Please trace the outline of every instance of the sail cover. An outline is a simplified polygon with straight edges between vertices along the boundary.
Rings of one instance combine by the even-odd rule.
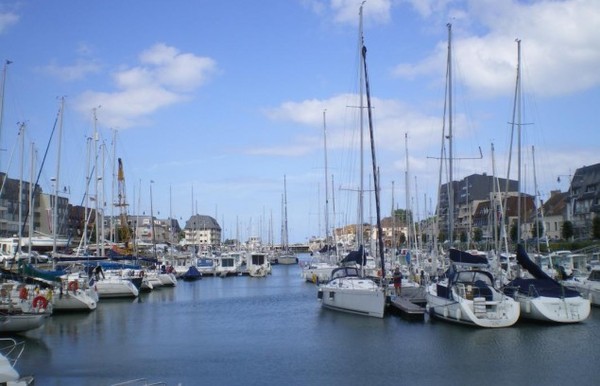
[[[340,262],[343,263],[355,263],[361,265],[365,265],[366,263],[366,256],[364,253],[364,249],[362,245],[361,245],[357,251],[352,251]]]
[[[516,258],[518,263],[532,275],[535,279],[541,279],[552,280],[552,278],[548,275],[536,264],[530,259],[524,248],[522,244],[518,244],[517,249]]]
[[[460,264],[486,265],[488,264],[488,260],[485,256],[475,255],[457,249],[451,248],[449,251],[449,257],[452,262]]]

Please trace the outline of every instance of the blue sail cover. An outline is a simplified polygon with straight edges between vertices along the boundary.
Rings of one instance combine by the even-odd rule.
[[[361,265],[365,265],[366,263],[366,255],[365,255],[363,246],[361,245],[357,251],[351,251],[341,262],[342,264],[347,263],[355,263]]]
[[[517,290],[521,293],[535,297],[540,296],[562,298],[581,296],[579,292],[563,286],[544,272],[541,268],[530,259],[523,246],[518,244],[516,257],[518,263],[531,274],[535,278],[531,279],[518,278],[511,281],[504,292],[511,296],[511,291]]]
[[[483,265],[487,265],[488,261],[485,256],[475,255],[457,249],[451,248],[449,251],[449,257],[452,262],[462,264]]]
[[[518,244],[517,249],[516,258],[518,263],[531,274],[534,278],[539,279],[552,280],[552,278],[548,275],[534,262],[529,258],[522,244]]]

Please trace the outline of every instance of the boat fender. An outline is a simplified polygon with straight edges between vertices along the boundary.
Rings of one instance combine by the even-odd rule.
[[[71,292],[76,292],[78,289],[79,288],[78,281],[70,281],[68,285],[68,290],[73,291]]]
[[[19,298],[22,300],[26,300],[28,297],[28,289],[24,286],[20,288],[19,294]]]
[[[456,311],[456,320],[460,320],[462,315],[461,310],[459,307]]]
[[[525,304],[525,312],[527,313],[531,313],[531,303],[530,301],[526,301]]]
[[[448,308],[446,307],[444,307],[443,314],[444,318],[448,318]]]
[[[39,295],[40,296],[37,296],[33,299],[32,304],[33,308],[41,308],[46,309],[48,304],[48,300],[43,296]]]

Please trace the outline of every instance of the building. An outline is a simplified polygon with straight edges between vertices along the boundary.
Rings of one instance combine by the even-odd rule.
[[[452,235],[456,241],[461,233],[470,234],[476,220],[474,219],[478,210],[478,206],[484,202],[488,201],[488,213],[489,211],[489,202],[492,197],[494,192],[501,194],[516,195],[518,190],[518,185],[517,181],[500,178],[495,178],[484,173],[485,174],[474,174],[467,177],[460,181],[454,181],[450,183],[443,184],[440,190],[438,209],[439,230],[447,239],[451,232],[449,219],[450,209],[450,186],[453,191],[452,197],[453,223]]]
[[[592,235],[592,219],[600,214],[600,163],[591,166],[587,166],[577,169],[570,182],[569,197],[570,208],[567,211],[569,218],[572,222],[575,239],[589,239]]]
[[[204,249],[219,246],[221,242],[221,228],[217,221],[211,216],[195,214],[188,219],[185,225],[184,230],[185,237],[184,242],[187,245],[194,245]]]
[[[568,199],[569,195],[567,192],[551,191],[550,196],[547,201],[543,203],[541,216],[544,221],[545,232],[544,235],[550,240],[557,240],[562,238],[562,229],[564,222],[569,218],[568,209],[569,211]]]
[[[21,182],[17,179],[7,178],[6,173],[0,173],[0,184],[3,188],[0,197],[0,237],[10,237],[18,235],[21,230],[23,236],[29,236],[29,223],[32,219],[34,232],[49,235],[53,234],[53,222],[52,218],[53,214],[54,194],[45,194],[39,185],[35,185],[33,189],[33,197],[30,197],[30,191],[32,184],[26,181]],[[58,196],[57,217],[57,236],[66,236],[68,232],[69,206],[67,197]],[[29,201],[33,199],[33,205],[31,213],[29,210]],[[19,200],[19,193],[21,190],[21,197]],[[23,227],[22,222],[27,223]],[[19,215],[19,205],[21,213]]]

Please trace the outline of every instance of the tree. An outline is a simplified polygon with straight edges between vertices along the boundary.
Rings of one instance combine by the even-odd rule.
[[[518,238],[518,233],[517,226],[516,222],[513,222],[510,227],[510,240],[515,243],[519,241]]]
[[[473,239],[475,242],[479,242],[482,240],[483,236],[483,231],[479,228],[474,228],[473,233]]]
[[[600,239],[600,216],[596,216],[593,218],[592,225],[592,237],[595,239]]]
[[[574,232],[573,225],[571,221],[566,221],[563,223],[562,230],[562,235],[563,239],[568,240],[572,238],[574,234]]]
[[[544,227],[543,222],[538,220],[532,228],[531,230],[532,236],[532,237],[537,238],[543,237],[544,235]]]

